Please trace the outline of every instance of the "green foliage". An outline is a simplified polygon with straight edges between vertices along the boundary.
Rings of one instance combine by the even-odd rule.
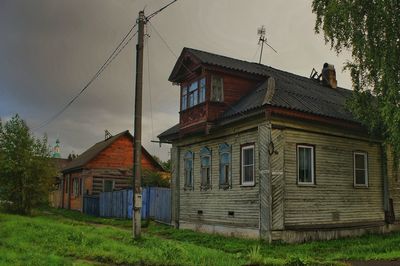
[[[349,107],[355,115],[370,131],[374,136],[384,139],[386,144],[392,146],[397,163],[400,153],[400,68],[399,60],[400,56],[400,3],[394,0],[376,1],[350,0],[345,1],[337,0],[313,0],[312,8],[316,16],[315,32],[323,31],[326,42],[339,54],[344,49],[351,50],[353,61],[346,64],[345,68],[350,70],[355,93],[353,98],[349,103]]]
[[[158,162],[163,168],[165,171],[170,172],[171,170],[171,161],[170,159],[166,161],[162,161],[158,156],[154,155],[153,156],[154,160]]]
[[[170,187],[170,184],[168,179],[164,178],[163,177],[160,172],[157,172],[149,170],[143,170],[143,173],[142,186],[155,187]]]
[[[9,203],[7,207],[9,210],[24,214],[29,214],[33,208],[47,202],[48,198],[48,193],[52,184],[52,178],[57,174],[53,165],[50,159],[50,153],[47,143],[46,136],[41,139],[36,139],[29,131],[29,129],[23,120],[17,115],[5,123],[0,122],[0,186],[1,190],[0,195],[0,201]]]

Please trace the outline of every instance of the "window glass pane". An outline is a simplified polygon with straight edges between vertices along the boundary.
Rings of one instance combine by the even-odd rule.
[[[193,92],[193,91],[197,90],[198,86],[198,82],[196,81],[192,83],[189,88],[189,92]]]
[[[195,95],[191,94],[189,96],[189,107],[195,106],[194,105],[194,96]]]
[[[208,157],[202,157],[201,162],[202,167],[208,167],[209,165],[210,157],[206,156]]]
[[[201,103],[205,101],[205,86],[204,88],[200,88],[199,103]]]
[[[193,95],[193,106],[198,104],[198,91],[194,91],[192,95]]]
[[[355,165],[356,169],[365,169],[365,159],[364,155],[360,154],[355,154]]]
[[[225,165],[224,170],[223,168],[224,172],[225,182],[226,184],[229,183],[230,169],[229,165]]]
[[[212,79],[212,87],[211,92],[212,90],[212,95],[211,99],[214,101],[222,101],[223,93],[223,80],[221,77],[213,76]]]
[[[243,160],[244,165],[249,165],[253,164],[253,148],[243,149],[244,154],[243,158],[244,162]]]
[[[229,155],[228,153],[225,153],[221,154],[220,161],[221,159],[221,164],[229,164]]]
[[[183,97],[182,95],[182,103],[181,104],[182,110],[185,110],[187,107],[187,98],[185,94]]]
[[[185,86],[186,87],[182,87],[181,91],[182,89],[182,95],[187,95],[187,87]]]
[[[357,170],[356,168],[355,172],[356,176],[356,184],[361,185],[365,185],[366,183],[366,174],[365,170]]]
[[[300,153],[298,154],[299,158],[298,164],[299,170],[298,168],[299,174],[298,172],[299,178],[299,182],[304,182],[311,183],[312,181],[312,150],[311,148],[299,147],[298,152]]]
[[[253,182],[253,166],[244,166],[244,182]]]
[[[112,192],[113,188],[113,182],[114,181],[106,180],[104,182],[104,192]]]
[[[201,103],[205,101],[206,87],[206,82],[205,78],[202,78],[200,81],[200,86],[199,99],[199,103]]]

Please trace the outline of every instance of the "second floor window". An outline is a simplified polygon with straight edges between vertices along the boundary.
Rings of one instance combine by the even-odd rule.
[[[181,109],[184,110],[188,109],[187,108],[187,87],[182,87],[181,105]]]
[[[188,96],[189,94],[189,107],[192,107],[198,104],[198,81],[194,82],[189,86]]]
[[[204,78],[199,79],[201,80],[197,80],[186,86],[183,86],[181,90],[181,110],[185,110],[188,108],[195,106],[200,103],[205,102],[206,94],[206,79]]]
[[[223,100],[223,78],[218,76],[212,76],[211,83],[211,101],[220,102],[224,101]]]

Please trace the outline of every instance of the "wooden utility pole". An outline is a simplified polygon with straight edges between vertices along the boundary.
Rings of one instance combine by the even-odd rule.
[[[142,133],[142,98],[143,76],[143,60],[144,38],[144,25],[146,21],[144,11],[140,11],[138,19],[138,42],[136,48],[136,75],[135,98],[134,128],[134,155],[133,153],[134,161],[134,176],[133,183],[134,187],[133,192],[133,213],[132,217],[133,221],[133,237],[136,239],[141,237],[141,212],[142,202],[141,179],[141,157],[142,147],[141,143]]]

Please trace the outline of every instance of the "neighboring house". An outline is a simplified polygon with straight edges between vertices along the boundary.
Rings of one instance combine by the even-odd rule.
[[[370,137],[367,132],[345,107],[345,102],[352,96],[352,91],[337,87],[334,67],[326,64],[323,70],[322,80],[300,76],[263,65],[239,60],[197,50],[184,48],[168,80],[180,86],[180,123],[159,135],[160,142],[171,143],[173,206],[173,221],[176,227],[238,236],[295,242],[313,239],[326,239],[361,234],[365,232],[385,232],[398,227],[400,214],[400,181],[394,177],[390,158],[388,167],[382,164],[381,141]]]
[[[78,210],[82,211],[83,205],[83,195],[97,196],[101,192],[107,192],[132,187],[133,149],[133,137],[127,130],[114,136],[111,136],[104,140],[95,144],[79,156],[70,162],[63,171],[63,180],[62,184],[63,190],[63,208]],[[146,169],[163,173],[163,169],[146,150],[142,146],[142,158],[141,162],[143,171]]]

